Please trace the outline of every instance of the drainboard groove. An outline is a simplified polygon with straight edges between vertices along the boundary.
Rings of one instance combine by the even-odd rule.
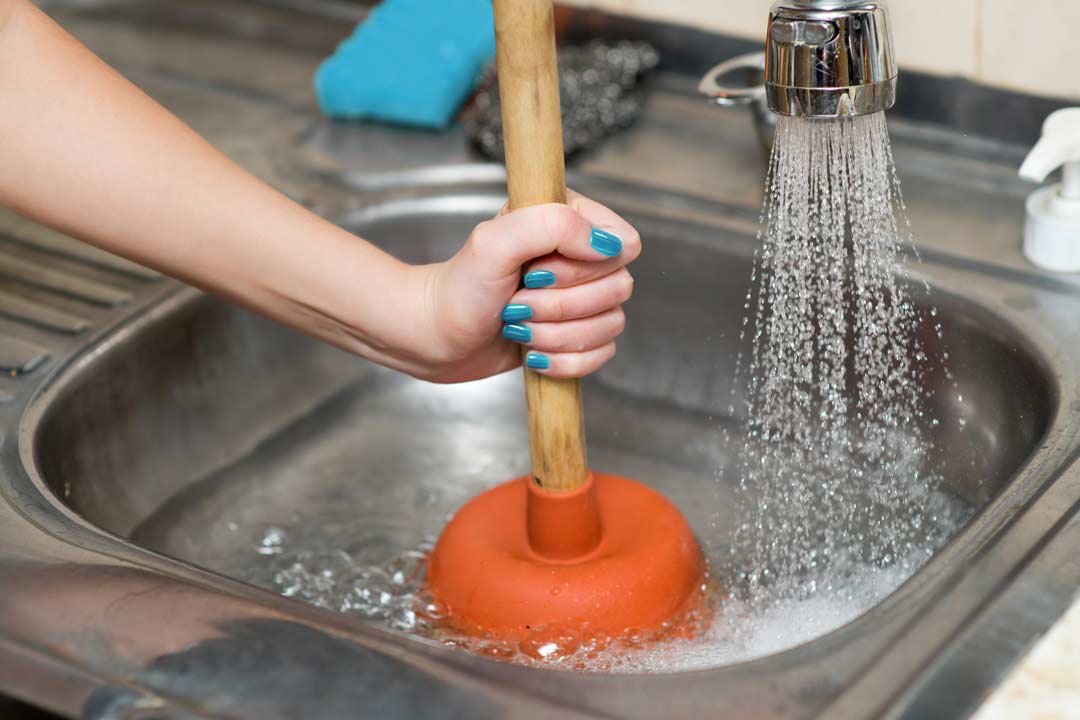
[[[67,334],[77,334],[85,331],[90,325],[89,321],[81,317],[53,308],[44,306],[40,304],[0,290],[0,315],[11,319],[54,331]]]
[[[132,296],[129,292],[121,290],[93,281],[78,277],[57,269],[44,267],[36,263],[0,253],[0,275],[19,282],[104,307],[113,307],[131,302]]]
[[[43,364],[49,357],[47,351],[33,344],[9,335],[0,335],[0,371],[9,374],[14,377],[31,372]]]
[[[10,230],[6,238],[21,245],[50,254],[59,255],[89,265],[111,270],[144,280],[153,280],[160,279],[161,275],[155,271],[76,240],[50,228],[33,223],[26,222],[19,225]]]

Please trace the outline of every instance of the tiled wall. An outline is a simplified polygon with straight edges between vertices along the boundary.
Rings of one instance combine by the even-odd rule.
[[[889,4],[900,66],[945,75],[959,75],[976,81],[1030,93],[1080,100],[1080,0],[891,0]],[[597,7],[611,11],[662,20],[750,38],[762,37],[771,0],[563,0],[568,4]]]

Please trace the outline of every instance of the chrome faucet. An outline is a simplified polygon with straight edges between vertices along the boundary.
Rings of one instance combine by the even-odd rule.
[[[895,103],[898,72],[893,51],[886,0],[779,0],[771,7],[765,41],[765,51],[733,58],[711,69],[702,79],[698,89],[714,102],[722,106],[751,105],[762,145],[770,145],[776,115],[825,119],[861,115],[887,110]],[[743,81],[730,84],[737,74]]]
[[[765,87],[768,105],[773,112],[782,115],[812,118],[832,118],[876,113],[892,107],[896,99],[897,70],[892,47],[886,3],[882,0],[779,0],[771,8],[766,41]]]

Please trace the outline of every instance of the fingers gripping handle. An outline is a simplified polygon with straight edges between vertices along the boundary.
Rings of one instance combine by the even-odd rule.
[[[565,173],[553,13],[551,0],[494,0],[494,9],[501,106],[510,206],[511,210],[538,204],[566,202]],[[588,476],[579,381],[551,378],[526,369],[525,378],[533,479],[543,490],[568,492],[584,485]]]

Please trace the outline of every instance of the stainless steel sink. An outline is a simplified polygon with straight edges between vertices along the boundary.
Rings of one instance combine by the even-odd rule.
[[[518,373],[462,386],[433,386],[379,369],[225,304],[5,215],[0,215],[0,449],[0,690],[66,715],[92,718],[619,717],[843,718],[961,716],[972,710],[1024,649],[1060,615],[1080,581],[1074,550],[1080,540],[1080,312],[1080,284],[1026,268],[1012,244],[1022,215],[1020,196],[991,152],[899,123],[897,152],[924,261],[913,270],[935,288],[923,302],[937,306],[954,381],[941,371],[931,377],[946,493],[969,518],[928,562],[862,617],[797,647],[757,660],[684,672],[634,676],[565,673],[500,663],[279,596],[260,572],[247,531],[271,526],[391,552],[420,546],[471,493],[524,471],[528,460]],[[647,239],[618,359],[584,384],[592,464],[650,482],[680,505],[722,571],[733,523],[731,489],[714,481],[735,450],[720,429],[739,427],[728,411],[753,252],[763,167],[747,127],[703,111],[676,81],[660,88],[637,128],[582,164],[571,184],[626,214]],[[412,262],[448,257],[474,224],[502,204],[497,171],[471,162],[455,135],[440,143],[439,167],[385,177],[369,167],[312,167],[317,149],[348,165],[351,151],[373,145],[394,156],[393,131],[312,125],[307,109],[256,93],[238,93],[244,67],[172,67],[168,23],[132,26],[164,37],[124,57],[127,5],[109,2],[104,16],[72,11],[66,21],[222,145],[323,213]],[[289,47],[280,7],[234,34],[259,48],[260,84],[279,63],[294,75],[319,57],[307,47],[325,34],[314,19],[304,24],[304,47]],[[242,2],[178,4],[199,22],[183,42],[232,43],[228,32],[204,37],[205,17]],[[305,148],[283,145],[306,125]],[[161,54],[153,63],[123,65],[147,52]],[[25,277],[26,262],[54,270]],[[259,21],[275,31],[259,45]],[[649,165],[660,154],[678,170]],[[424,152],[409,135],[410,157]],[[716,154],[702,159],[701,138]],[[166,13],[165,2],[139,13]]]
[[[978,266],[927,262],[919,268],[931,282],[966,288],[963,294],[933,291],[956,382],[935,375],[947,490],[974,517],[930,563],[872,611],[824,637],[774,656],[731,666],[648,677],[579,675],[504,665],[289,601],[227,577],[251,577],[252,545],[234,529],[291,523],[314,534],[366,527],[389,552],[416,547],[469,495],[528,467],[517,374],[460,386],[436,387],[384,371],[189,290],[173,289],[72,354],[20,414],[18,448],[6,443],[5,508],[25,521],[18,531],[6,520],[0,615],[5,649],[44,653],[50,664],[76,664],[93,678],[87,708],[114,707],[147,693],[175,708],[256,716],[268,708],[303,703],[303,717],[333,717],[350,702],[393,716],[441,715],[451,702],[470,715],[574,713],[634,717],[708,713],[722,706],[730,717],[802,717],[849,698],[859,682],[896,683],[892,663],[919,667],[938,656],[939,645],[987,596],[963,588],[981,561],[980,586],[1003,578],[1030,546],[1002,531],[1028,517],[1026,503],[1059,487],[1055,477],[1079,443],[1073,408],[1061,407],[1080,375],[1060,343],[1080,326],[1068,309],[1074,298],[1020,278],[1002,278]],[[650,248],[636,266],[637,289],[619,358],[585,385],[593,466],[642,478],[662,489],[680,505],[716,558],[731,535],[730,487],[713,500],[715,471],[732,457],[718,426],[725,421],[754,242],[743,212],[698,202],[684,221],[652,212],[630,188],[607,189],[610,200],[640,228]],[[470,227],[499,208],[500,195],[474,192],[392,200],[344,215],[341,222],[413,262],[449,256]],[[890,698],[876,695],[861,714],[876,712]],[[1053,533],[1046,523],[1027,543],[1040,543]]]

